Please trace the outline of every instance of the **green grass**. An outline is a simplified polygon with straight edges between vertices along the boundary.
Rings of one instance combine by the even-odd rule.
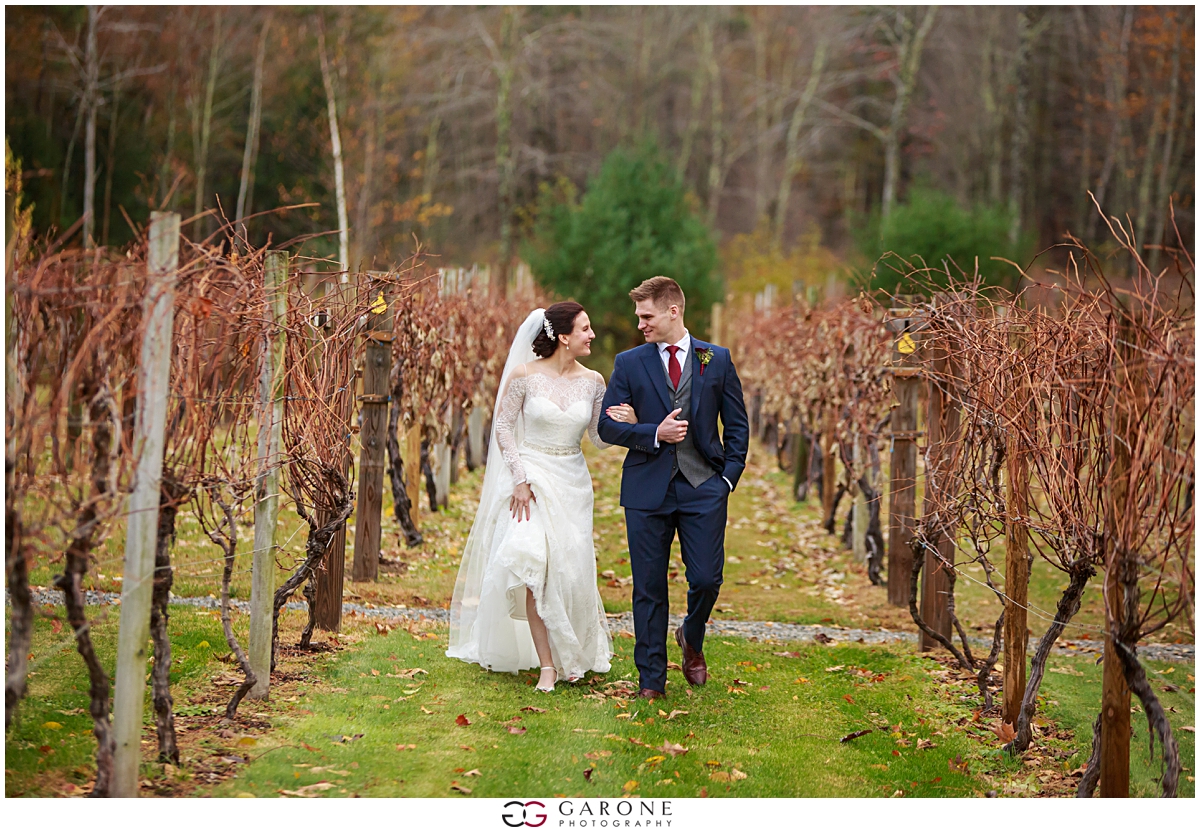
[[[1092,725],[1100,706],[1102,667],[1088,657],[1060,657],[1051,659],[1050,669],[1043,683],[1041,710],[1074,733],[1073,745],[1085,759],[1091,752]],[[1195,798],[1195,665],[1142,660],[1155,693],[1166,710],[1179,751],[1182,768],[1178,792],[1179,797]],[[1145,717],[1138,699],[1133,696],[1131,720],[1133,727],[1130,752],[1130,795],[1137,797],[1157,797],[1160,791],[1159,782],[1162,773],[1161,746],[1156,740],[1152,760]],[[1182,727],[1191,727],[1193,731],[1185,731]]]
[[[453,796],[455,785],[467,787],[474,796],[508,796],[515,792],[613,797],[632,791],[646,796],[891,796],[897,789],[918,796],[968,796],[979,792],[980,781],[950,767],[955,756],[975,757],[978,745],[948,724],[949,715],[970,713],[964,706],[936,701],[927,661],[899,651],[851,646],[802,648],[798,659],[774,655],[782,646],[728,639],[709,638],[711,681],[688,696],[681,676],[672,670],[666,701],[589,697],[619,678],[633,679],[632,640],[618,637],[613,671],[590,686],[564,686],[548,696],[532,690],[533,673],[493,674],[442,656],[444,637],[416,639],[402,632],[370,637],[361,647],[340,657],[302,701],[308,715],[286,719],[258,747],[267,752],[214,794],[252,793],[263,797],[323,782],[331,785],[321,795]],[[880,729],[843,745],[838,739],[856,730],[901,725],[900,734]],[[664,741],[689,749],[676,757],[660,748]],[[430,672],[410,679],[395,675],[417,666]],[[935,748],[917,749],[917,739],[931,739]],[[666,720],[661,712],[687,711]],[[542,713],[523,710],[527,705],[547,709]],[[471,724],[455,724],[462,714]]]
[[[90,715],[87,676],[62,608],[40,608],[35,624],[27,697],[20,703],[15,721],[6,734],[5,792],[10,796],[43,796],[60,792],[66,784],[82,785],[93,777],[95,743]],[[186,728],[189,716],[211,709],[216,702],[208,699],[211,676],[232,670],[219,659],[229,653],[217,613],[173,606],[170,621],[173,656],[170,678],[180,728]],[[115,662],[119,613],[117,608],[88,608],[93,643],[111,681]],[[247,616],[234,616],[235,630],[244,643],[248,625]],[[153,722],[148,691],[144,711],[146,724]],[[152,725],[146,739],[154,740]],[[192,697],[206,704],[194,704]]]

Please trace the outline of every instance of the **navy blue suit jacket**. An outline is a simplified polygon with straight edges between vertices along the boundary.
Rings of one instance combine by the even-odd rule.
[[[599,418],[598,432],[604,442],[628,447],[629,451],[624,461],[620,502],[623,507],[646,510],[658,509],[665,498],[673,464],[670,449],[675,445],[662,442],[655,449],[657,427],[673,409],[670,403],[668,382],[656,343],[647,343],[617,355]],[[749,426],[740,382],[728,349],[700,341],[692,336],[690,358],[692,362],[691,412],[683,412],[677,417],[687,420],[695,446],[716,472],[736,487],[745,466],[749,436]],[[607,407],[628,403],[634,408],[639,422],[634,424],[613,421],[606,415]],[[702,372],[697,349],[711,349],[712,357]],[[723,435],[718,429],[718,416],[723,427]]]

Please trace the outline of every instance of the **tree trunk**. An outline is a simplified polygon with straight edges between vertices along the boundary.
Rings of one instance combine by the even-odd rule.
[[[106,148],[105,173],[106,178],[105,185],[102,227],[100,237],[102,246],[108,246],[111,220],[111,204],[115,162],[115,148],[119,111],[119,101],[120,89],[119,85],[114,88],[109,123],[109,133]]]
[[[224,39],[222,11],[218,8],[214,13],[212,46],[210,51],[203,106],[201,112],[197,135],[194,123],[194,133],[196,188],[195,192],[193,218],[204,212],[206,199],[208,158],[213,105],[217,78],[220,70],[221,54]],[[195,224],[194,239],[205,239],[207,221],[198,219]]]
[[[237,538],[237,525],[233,501],[222,492],[216,490],[210,495],[223,512],[223,522],[209,536],[222,549],[224,562],[222,576],[220,607],[222,626],[226,641],[244,677],[226,706],[225,718],[231,721],[235,718],[240,701],[254,688],[257,678],[244,651],[237,640],[232,627],[230,597],[230,585],[236,558]]]
[[[1014,87],[1013,128],[1010,151],[1010,189],[1008,202],[1010,223],[1008,233],[1009,243],[1015,245],[1019,237],[1022,223],[1022,212],[1025,194],[1026,153],[1029,143],[1030,58],[1036,33],[1030,21],[1028,7],[1021,7],[1017,13],[1018,45],[1013,68]]]
[[[1170,140],[1169,132],[1171,128],[1171,123],[1163,124],[1163,109],[1162,102],[1157,96],[1147,95],[1148,103],[1152,110],[1151,124],[1144,145],[1143,163],[1138,185],[1135,226],[1135,242],[1148,256],[1146,233],[1151,226],[1150,221],[1154,174],[1160,135],[1167,132],[1166,141]],[[1158,65],[1151,76],[1157,76],[1168,59],[1166,55],[1160,55]],[[1166,93],[1169,97],[1168,109],[1173,111],[1174,103],[1173,87]],[[1176,29],[1176,45],[1180,36],[1180,30]],[[1131,260],[1131,265],[1136,273],[1137,264]]]
[[[394,358],[392,367],[391,384],[391,401],[386,439],[386,445],[388,456],[388,473],[393,495],[394,513],[404,535],[407,546],[412,547],[422,543],[423,539],[412,518],[412,510],[416,505],[411,502],[408,495],[404,464],[398,441],[398,427],[400,419],[400,404],[403,394],[403,382],[402,361]]]
[[[272,672],[277,662],[278,624],[279,614],[290,597],[303,582],[311,579],[330,546],[335,534],[343,528],[354,505],[350,488],[339,470],[329,470],[326,476],[340,495],[334,503],[326,522],[318,524],[315,516],[310,516],[299,500],[295,501],[298,514],[310,526],[305,549],[306,557],[287,580],[275,592],[273,602],[272,646]],[[310,598],[310,626],[313,602]]]
[[[715,51],[712,24],[706,20],[702,27],[703,43],[703,53],[709,78],[711,97],[711,118],[710,122],[711,152],[708,174],[708,221],[710,226],[715,226],[721,193],[725,160],[725,139],[724,130],[721,67]]]
[[[769,74],[768,47],[768,37],[761,18],[763,11],[759,9],[752,26],[756,89],[755,98],[755,118],[757,131],[754,203],[754,224],[756,228],[766,211],[768,179],[770,164],[774,148],[774,142],[768,142],[767,137],[770,125],[768,101],[772,96],[768,94]]]
[[[693,71],[690,99],[690,105],[688,121],[685,127],[680,154],[678,158],[677,167],[680,179],[686,181],[687,170],[696,134],[699,128],[706,76],[706,66],[702,63]],[[703,32],[703,27],[707,26],[707,21],[701,23],[700,44],[699,51],[703,51],[703,45],[707,40]]]
[[[493,292],[501,297],[505,296],[512,257],[512,242],[513,182],[515,166],[512,154],[512,121],[511,88],[515,72],[514,46],[518,24],[516,11],[510,6],[505,6],[502,20],[496,108],[497,139],[495,155],[498,181],[499,239],[499,266],[494,277]]]
[[[25,695],[34,619],[34,612],[29,582],[29,552],[23,541],[22,525],[16,507],[11,482],[15,460],[10,453],[5,462],[6,472],[6,502],[5,531],[7,575],[6,582],[11,603],[10,630],[6,667],[5,698],[5,726],[9,727],[18,704]]]
[[[1117,47],[1117,56],[1113,62],[1116,67],[1107,84],[1111,119],[1109,139],[1101,172],[1095,191],[1095,201],[1104,210],[1110,182],[1115,168],[1119,168],[1118,157],[1121,153],[1121,142],[1128,118],[1125,112],[1127,106],[1126,97],[1128,78],[1128,52],[1134,12],[1132,7],[1125,7],[1124,18]],[[1091,238],[1099,220],[1094,206],[1089,210],[1085,238]]]
[[[168,117],[166,146],[159,174],[159,185],[158,210],[167,211],[171,209],[168,198],[173,205],[175,188],[174,183],[173,161],[175,140],[177,125],[176,100],[176,79],[172,77],[166,105]]]
[[[1091,188],[1092,144],[1093,125],[1092,118],[1090,83],[1091,74],[1084,62],[1083,51],[1080,44],[1090,43],[1086,16],[1082,6],[1073,6],[1077,30],[1070,39],[1072,46],[1072,53],[1079,76],[1082,125],[1081,151],[1079,166],[1078,203],[1080,207],[1073,232],[1082,235],[1089,223],[1089,216],[1092,210],[1092,205],[1086,194]]]
[[[1156,273],[1161,255],[1161,245],[1165,244],[1164,238],[1169,201],[1173,182],[1168,180],[1168,172],[1172,163],[1176,137],[1175,122],[1178,114],[1179,92],[1181,68],[1181,43],[1183,27],[1177,25],[1172,54],[1171,80],[1168,95],[1168,110],[1163,151],[1153,208],[1155,220],[1151,237],[1144,241],[1157,246],[1150,250],[1149,268]]]
[[[338,122],[336,98],[331,69],[327,54],[325,32],[323,17],[318,13],[317,18],[319,55],[323,82],[327,101],[327,113],[329,122],[335,178],[335,193],[338,222],[339,267],[342,273],[340,280],[343,284],[348,282],[349,258],[348,223],[342,151]]]
[[[356,219],[356,253],[352,259],[360,268],[365,261],[368,268],[372,267],[373,258],[370,252],[372,241],[369,219],[369,210],[373,194],[373,185],[375,178],[374,166],[376,161],[377,147],[380,140],[380,115],[381,105],[375,79],[369,74],[367,79],[370,97],[366,105],[369,112],[366,134],[362,185],[359,191]]]
[[[174,542],[176,518],[180,502],[186,495],[186,490],[172,471],[165,468],[162,479],[155,554],[150,623],[150,634],[153,642],[152,697],[159,751],[158,762],[179,764],[180,760],[174,725],[173,703],[169,681],[172,653],[168,627],[170,591],[173,583],[173,572],[170,559],[170,545]]]
[[[85,87],[84,96],[86,112],[85,137],[85,171],[83,213],[83,238],[85,249],[91,249],[95,244],[95,212],[96,158],[96,124],[99,102],[99,60],[97,50],[97,27],[100,10],[99,6],[89,5],[87,9],[88,17],[85,57]]]
[[[909,109],[915,87],[925,41],[936,17],[938,7],[930,6],[925,8],[921,23],[915,32],[905,12],[899,12],[902,31],[898,51],[899,66],[895,83],[896,93],[884,142],[885,165],[882,202],[882,216],[887,219],[898,196],[901,163],[900,144],[906,132]]]
[[[91,797],[108,797],[112,779],[114,747],[110,717],[110,697],[111,681],[104,669],[92,643],[82,584],[99,527],[99,504],[109,496],[108,481],[112,450],[112,432],[110,420],[113,409],[108,393],[94,378],[88,377],[79,387],[80,397],[89,401],[92,436],[91,480],[92,497],[87,500],[76,517],[76,530],[66,551],[64,572],[55,578],[55,585],[62,590],[67,619],[75,635],[77,649],[87,668],[89,676],[89,711],[93,720],[93,731],[97,741],[96,758],[97,773]]]
[[[1038,694],[1053,647],[1067,625],[1079,610],[1082,597],[1088,582],[1096,572],[1088,561],[1079,561],[1069,574],[1069,583],[1058,603],[1053,621],[1041,639],[1030,663],[1030,669],[1015,728],[1016,734],[1013,741],[1005,746],[1005,750],[1013,754],[1023,753],[1032,742],[1032,722],[1036,712]]]
[[[252,193],[254,182],[254,173],[259,146],[262,108],[262,92],[265,58],[269,30],[272,22],[273,14],[268,12],[263,22],[256,51],[254,73],[251,91],[251,99],[235,215],[236,233],[248,244],[244,219],[252,210]]]
[[[774,222],[774,232],[773,237],[776,248],[781,248],[783,232],[786,226],[788,206],[793,179],[800,172],[800,132],[806,118],[808,110],[821,84],[828,50],[828,38],[822,35],[817,38],[810,73],[803,92],[792,114],[786,138],[784,163],[778,191]]]

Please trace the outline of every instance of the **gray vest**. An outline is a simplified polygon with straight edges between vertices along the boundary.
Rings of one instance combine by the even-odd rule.
[[[681,472],[689,483],[696,488],[715,475],[715,471],[695,447],[693,436],[694,424],[690,424],[691,418],[692,359],[690,353],[677,352],[676,358],[680,360],[682,372],[678,389],[673,388],[665,365],[663,365],[663,381],[671,402],[670,409],[678,408],[682,410],[677,419],[689,420],[689,428],[683,441],[674,445],[674,452],[671,478]]]

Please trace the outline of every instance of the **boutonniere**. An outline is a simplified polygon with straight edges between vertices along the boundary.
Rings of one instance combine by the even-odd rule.
[[[711,348],[706,348],[698,347],[695,349],[700,365],[700,375],[702,376],[705,368],[711,360],[713,355]]]

